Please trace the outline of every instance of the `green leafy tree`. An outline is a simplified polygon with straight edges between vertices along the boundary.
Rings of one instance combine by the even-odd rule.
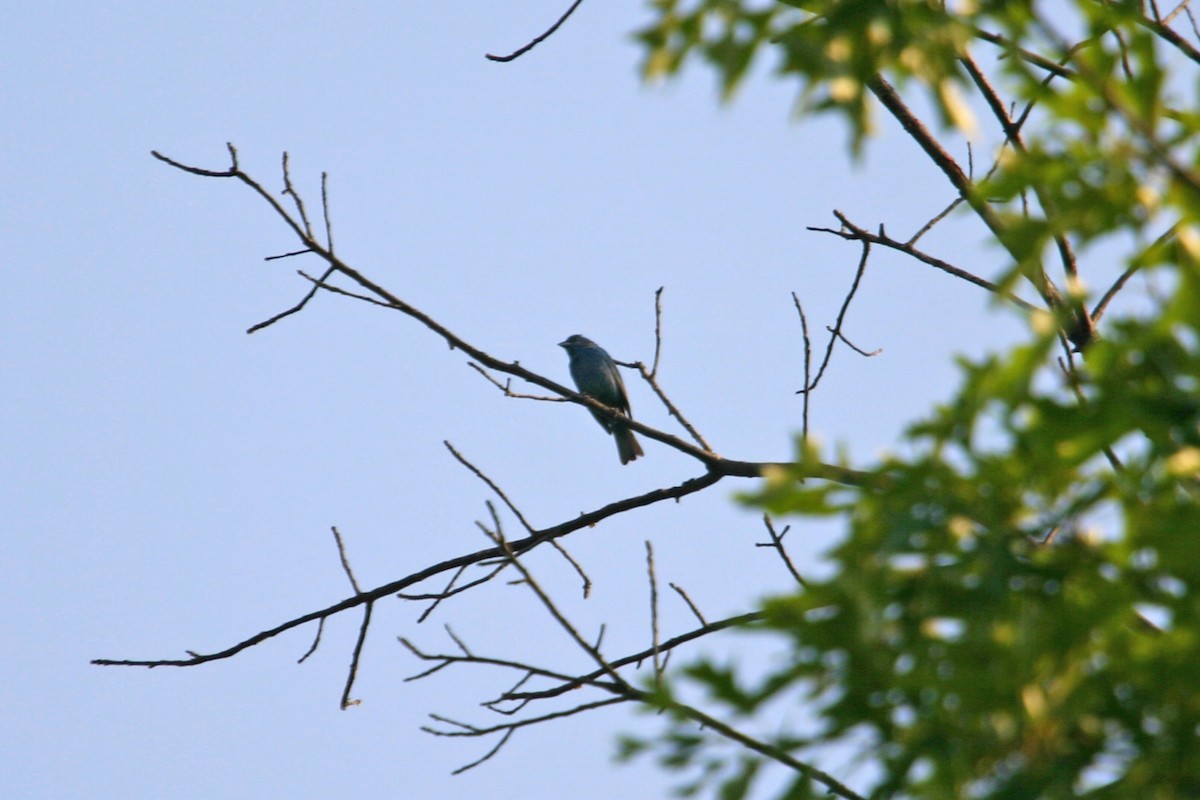
[[[1200,195],[1196,28],[1186,2],[1167,13],[1144,3],[1079,0],[1069,3],[784,0],[776,3],[655,0],[653,22],[640,32],[647,77],[671,76],[697,57],[716,71],[724,96],[732,97],[758,57],[772,58],[779,76],[798,82],[801,114],[834,113],[845,119],[852,151],[863,152],[878,124],[898,124],[946,178],[955,220],[977,223],[1008,261],[992,277],[975,275],[915,246],[866,229],[840,215],[842,238],[900,251],[982,286],[1028,321],[1028,340],[1004,353],[962,358],[960,389],[905,432],[905,455],[883,460],[855,486],[805,482],[818,453],[802,439],[796,467],[771,470],[761,490],[743,496],[749,505],[779,516],[837,516],[846,535],[828,555],[832,574],[767,602],[752,629],[784,651],[772,669],[754,672],[702,659],[664,682],[658,702],[670,710],[684,688],[703,690],[709,713],[736,721],[739,730],[765,729],[775,709],[801,698],[812,719],[760,736],[765,748],[728,750],[726,738],[678,713],[662,738],[627,741],[628,754],[652,749],[672,768],[695,771],[685,789],[718,788],[721,798],[744,797],[772,761],[791,770],[777,796],[960,798],[1179,798],[1200,796]],[[992,156],[986,174],[975,174],[954,156],[970,144]],[[1116,264],[1122,271],[1099,292],[1088,284]],[[836,782],[819,770],[825,759],[844,765]]]

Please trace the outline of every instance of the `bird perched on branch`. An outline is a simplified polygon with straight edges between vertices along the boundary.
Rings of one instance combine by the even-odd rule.
[[[569,365],[570,372],[579,392],[632,418],[631,412],[624,385],[616,364],[606,351],[587,338],[577,334],[558,344],[566,350],[570,360]],[[615,438],[621,463],[626,464],[644,454],[633,433],[621,419],[607,417],[593,410],[592,414],[602,427]]]

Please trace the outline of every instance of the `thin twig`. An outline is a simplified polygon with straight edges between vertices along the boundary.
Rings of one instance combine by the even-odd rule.
[[[558,681],[567,682],[577,680],[573,676],[519,662],[467,654],[461,655],[439,654],[429,654],[422,651],[406,638],[398,636],[398,641],[420,660],[438,662],[437,666],[424,672],[404,678],[405,682],[417,681],[447,666],[458,664],[474,664],[488,666],[496,666],[531,673],[535,676],[548,678]],[[496,702],[511,699],[506,691]],[[462,643],[455,637],[455,643],[463,649]]]
[[[306,236],[311,240],[313,237],[312,227],[302,198],[295,190],[290,177],[289,158],[288,152],[284,151],[282,155],[282,172],[284,183],[283,195],[291,197],[301,218]]]
[[[1164,25],[1168,24],[1182,11],[1188,10],[1191,0],[1183,0],[1171,11],[1164,17],[1159,18],[1157,10],[1157,6],[1155,3],[1155,18]]]
[[[451,731],[441,730],[425,725],[420,729],[434,736],[447,737],[480,737],[495,733],[505,732],[505,739],[484,758],[455,770],[453,774],[458,774],[475,766],[490,758],[509,736],[518,729],[557,719],[565,718],[588,711],[629,701],[634,698],[618,696],[594,702],[582,704],[572,708],[548,713],[537,717],[485,727],[477,727],[435,714],[430,714],[431,719],[461,729]]]
[[[464,765],[452,771],[453,775],[461,774],[485,762],[495,756],[500,750],[509,740],[515,732],[516,728],[509,728],[503,735],[497,744],[483,756],[475,761]]]
[[[1142,265],[1139,263],[1135,263],[1128,266],[1108,289],[1095,306],[1091,314],[1094,321],[1098,322],[1105,312],[1109,304],[1129,280],[1139,271]]]
[[[903,244],[906,246],[911,247],[915,245],[917,241],[951,213],[955,209],[965,201],[960,195],[950,202],[946,207],[927,222]]]
[[[332,526],[331,530],[335,539],[341,564],[346,575],[350,583],[356,594],[362,593],[349,562],[345,548],[344,542],[336,526]]]
[[[499,547],[515,569],[521,573],[524,584],[528,586],[558,625],[575,643],[586,654],[614,681],[621,686],[626,685],[624,680],[601,654],[598,645],[593,645],[586,641],[549,595],[540,585],[529,570],[523,564],[505,537],[498,518],[492,511],[494,528],[490,530],[480,523],[479,528]]]
[[[1196,38],[1200,39],[1200,24],[1191,9],[1190,5],[1184,3],[1185,9],[1184,7],[1185,12],[1189,19],[1193,34]]]
[[[705,452],[715,452],[703,436],[682,413],[666,394],[659,384],[656,377],[646,369],[645,364],[639,361],[629,363],[617,361],[618,364],[638,370],[641,376],[647,383],[671,416],[675,418],[680,424]]]
[[[1144,16],[1137,19],[1140,24],[1173,46],[1186,57],[1196,63],[1200,64],[1200,51],[1166,24]],[[1168,20],[1180,11],[1178,7],[1169,15]],[[1185,8],[1190,18],[1191,14],[1190,8]],[[1187,6],[1186,2],[1180,6]]]
[[[766,547],[774,549],[779,555],[788,571],[800,586],[807,588],[807,583],[793,564],[783,544],[783,539],[790,529],[790,526],[785,526],[783,530],[777,533],[770,517],[764,513],[763,521],[771,539],[770,543],[758,543],[756,547]]]
[[[473,369],[501,391],[508,397],[560,403],[567,402],[567,398],[527,394],[515,392],[511,388],[511,377],[502,383],[481,366],[473,362],[468,362],[467,366]]]
[[[650,372],[650,377],[656,377],[660,361],[662,338],[661,332],[662,312],[661,298],[665,287],[660,286],[655,293],[655,349],[653,363]]]
[[[1074,79],[1076,74],[1063,63],[1058,63],[1041,55],[1020,47],[1002,35],[976,28],[972,33],[978,38],[1008,51],[1015,53],[1023,60],[1034,65],[1047,72],[1050,77]]]
[[[850,305],[857,291],[866,268],[869,258],[871,242],[861,239],[862,252],[856,272],[850,288],[844,298],[833,328],[827,328],[831,334],[830,339],[817,372],[811,383],[807,383],[799,393],[808,394],[816,389],[826,370],[831,360],[834,347],[837,341]]]
[[[357,672],[371,619],[373,607],[373,602],[368,602],[364,605],[363,618],[357,640],[353,651],[352,658],[341,700],[341,708],[345,709],[358,704],[362,701],[350,699],[350,694],[356,678]]]
[[[826,330],[849,347],[855,352],[861,356],[869,358],[878,356],[883,352],[883,348],[877,348],[874,350],[868,351],[858,346],[848,339],[843,332],[832,327],[826,326]]]
[[[705,622],[701,627],[662,642],[657,649],[661,653],[668,653],[676,648],[700,638],[730,628],[747,626],[762,620],[764,616],[759,612],[751,612],[709,623]],[[584,686],[598,686],[598,683],[607,673],[602,670],[596,670],[587,674],[565,679],[563,684],[549,689],[517,693],[506,699],[543,699],[556,697]],[[615,668],[636,664],[653,657],[653,647],[608,662]],[[604,684],[603,688],[610,690],[610,684]],[[698,610],[693,609],[695,614],[699,614]]]
[[[319,646],[322,637],[325,619],[323,618],[319,620],[317,628],[312,644],[297,662],[298,664],[302,664],[311,656],[315,653]]]
[[[280,254],[264,257],[264,261],[273,261],[312,253],[313,251],[308,248],[303,248],[303,249]]]
[[[652,654],[656,687],[662,684],[663,665],[659,648],[660,644],[658,614],[658,594],[652,545],[650,541],[646,539],[645,544],[648,580],[650,589],[650,608],[652,643]]]
[[[681,597],[703,627],[708,625],[706,620],[698,608],[685,591],[677,584],[670,582],[668,585]]]
[[[804,349],[803,368],[803,382],[805,387],[809,387],[811,380],[811,368],[812,354],[811,339],[809,334],[806,315],[797,294],[793,291],[792,296],[795,307],[799,315],[801,324]],[[802,393],[802,445],[807,448],[809,437],[809,417],[811,393],[807,390]]]
[[[1125,285],[1140,269],[1142,265],[1141,261],[1136,261],[1125,269],[1113,284],[1109,287],[1093,309],[1092,314],[1093,319],[1097,321],[1102,317],[1108,306]],[[1178,223],[1170,227],[1160,235],[1156,239],[1147,250],[1161,247],[1177,234]]]
[[[285,318],[301,311],[321,288],[331,288],[325,283],[333,274],[336,268],[329,265],[320,278],[314,279],[302,273],[313,284],[300,301],[293,306],[267,319],[253,325],[247,329],[246,333],[251,334],[270,326]],[[294,254],[285,254],[281,256],[274,256],[265,258],[269,260],[289,256]],[[302,251],[297,251],[295,254],[314,252],[310,248]]]
[[[326,244],[330,255],[335,252],[329,203],[328,184],[328,173],[323,171],[321,175],[321,187],[322,207],[326,236]]]
[[[555,33],[560,26],[571,16],[583,0],[576,0],[561,17],[548,29],[542,34],[532,40],[527,44],[507,56],[499,56],[488,53],[485,57],[489,60],[497,62],[509,62],[523,55]]]
[[[528,533],[534,533],[535,529],[529,523],[521,512],[496,483],[455,449],[453,445],[447,440],[443,440],[444,445],[458,462],[464,466],[489,487],[505,504],[518,520]]]
[[[834,210],[834,214],[843,227],[839,229],[811,226],[807,230],[827,233],[852,241],[865,241],[904,253],[926,264],[986,290],[1013,303],[1026,311],[1035,311],[1039,308],[996,284],[890,237],[884,233],[873,233],[853,223],[842,212]]]
[[[313,284],[313,290],[322,290],[385,308],[393,309],[395,305],[384,300],[380,300],[360,293],[356,293],[326,282],[326,277],[334,270],[331,266],[323,278],[315,278],[302,270],[297,270],[298,275]]]
[[[447,583],[445,588],[440,592],[428,594],[421,594],[398,592],[395,596],[404,600],[419,601],[432,600],[430,606],[423,611],[417,620],[418,624],[423,623],[443,601],[489,581],[505,569],[507,565],[502,562],[482,577],[457,586],[455,585],[458,579],[467,569],[467,565],[461,566],[452,576]]]
[[[1004,131],[1007,142],[1020,154],[1027,151],[1019,129],[1012,120],[996,89],[992,86],[985,73],[969,55],[958,58]],[[1078,285],[1078,274],[1077,257],[1068,237],[1063,232],[1056,232],[1053,237],[1068,284],[1068,288]],[[1073,329],[1068,332],[1068,338],[1079,347],[1095,338],[1094,322],[1083,307],[1076,311]],[[1058,213],[1055,204],[1039,183],[1035,182],[1032,187],[1040,205],[1047,215],[1052,218]]]
[[[550,541],[551,546],[570,564],[582,581],[582,593],[584,600],[590,596],[590,590],[592,586],[592,581],[586,572],[582,567],[558,541]]]

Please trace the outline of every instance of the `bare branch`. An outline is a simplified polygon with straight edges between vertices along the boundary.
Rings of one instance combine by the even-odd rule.
[[[581,4],[582,0],[575,0],[565,13],[548,29],[542,34],[532,40],[527,44],[507,56],[499,56],[488,53],[485,57],[489,60],[497,62],[509,62],[523,55],[555,33],[560,26],[568,19]]]
[[[658,646],[658,653],[667,653],[680,646],[717,632],[731,628],[749,625],[762,619],[763,615],[758,612],[752,612],[709,623],[703,623],[701,627],[662,642]],[[542,699],[556,697],[584,686],[597,686],[608,691],[612,690],[611,684],[597,684],[607,673],[602,670],[596,670],[587,674],[565,679],[562,685],[544,690],[516,693],[505,699]],[[655,648],[651,647],[639,652],[611,660],[609,664],[616,669],[640,663],[653,656]]]
[[[330,211],[328,189],[328,173],[323,171],[321,175],[321,190],[323,219],[325,224],[326,242],[330,253],[334,253],[334,244],[332,230],[332,223]]]
[[[809,416],[811,393],[807,388],[811,383],[811,372],[812,350],[806,315],[796,292],[792,292],[793,302],[800,318],[804,348],[803,371],[803,382],[806,390],[802,392],[802,443],[807,447],[809,432]]]
[[[650,377],[656,377],[660,361],[661,348],[662,338],[661,334],[662,310],[661,298],[665,287],[660,286],[655,293],[655,352],[652,367],[650,371]]]
[[[385,308],[392,308],[391,304],[363,294],[353,292],[326,282],[325,277],[315,278],[302,270],[297,270],[297,274],[314,285],[314,290],[324,290],[334,294],[365,302],[373,305]],[[326,271],[325,276],[329,275],[334,270],[331,268]],[[254,328],[262,327],[265,323],[261,323]]]
[[[658,594],[653,555],[653,548],[650,540],[645,541],[647,569],[650,591],[650,606],[652,651],[655,679],[656,685],[661,685],[663,669],[659,644],[658,606]]]
[[[1186,1],[1179,4],[1164,20],[1160,21],[1145,16],[1139,17],[1139,23],[1173,46],[1186,57],[1195,63],[1200,64],[1200,51],[1167,25],[1181,10],[1186,10],[1190,17],[1191,12]]]
[[[869,358],[878,356],[883,352],[883,348],[877,348],[874,350],[868,351],[858,346],[848,339],[842,331],[832,327],[826,326],[826,330],[849,347],[855,352],[861,356]]]
[[[625,702],[632,698],[614,697],[598,701],[579,705],[570,709],[548,713],[537,717],[485,727],[477,727],[437,715],[431,714],[431,718],[439,722],[454,726],[460,730],[441,730],[428,726],[422,726],[422,730],[434,736],[449,737],[480,737],[496,733],[504,733],[500,743],[480,759],[455,770],[452,774],[459,774],[480,764],[492,757],[518,729],[620,703]]]
[[[1186,2],[1181,4],[1189,20],[1193,34],[1196,38],[1200,38],[1200,25],[1197,20],[1189,5]]]
[[[473,362],[468,362],[468,366],[477,372],[493,385],[503,392],[506,397],[518,398],[557,403],[567,402],[566,398],[526,394],[516,392],[511,389],[511,377],[502,383],[494,377],[484,368]]]
[[[501,499],[525,529],[528,533],[535,533],[535,529],[531,526],[522,513],[495,482],[458,452],[449,441],[444,440],[443,444],[449,450],[453,457],[481,480]]]
[[[638,370],[642,378],[646,381],[667,410],[669,415],[675,418],[704,451],[710,453],[714,452],[711,446],[669,398],[659,384],[653,371],[647,371],[645,366],[641,361],[629,363],[623,362],[616,363]],[[654,370],[657,370],[659,352],[656,344],[655,366]]]
[[[692,455],[706,466],[704,474],[678,485],[659,489],[621,500],[557,525],[536,532],[493,483],[485,479],[517,515],[531,535],[522,540],[453,558],[417,571],[399,579],[355,595],[261,631],[223,650],[206,654],[189,651],[187,659],[94,659],[96,665],[146,666],[192,666],[229,657],[309,622],[319,622],[355,607],[368,605],[386,595],[397,593],[434,576],[473,564],[522,552],[625,511],[667,500],[677,500],[713,485],[725,476],[758,477],[771,466],[796,466],[758,462],[737,461],[721,457],[709,448],[704,449],[630,419],[627,423],[632,430]],[[305,223],[292,217],[269,191],[239,168],[236,148],[229,144],[231,168],[227,170],[206,170],[186,165],[155,152],[154,157],[184,172],[209,177],[234,178],[244,184],[266,202],[309,250],[329,264],[329,271],[342,275],[369,293],[356,296],[407,314],[447,342],[451,348],[461,350],[481,366],[525,380],[602,415],[612,415],[618,412],[522,367],[516,362],[504,362],[465,341],[422,311],[412,307],[340,260],[330,249],[307,233]],[[873,483],[867,474],[835,465],[805,465],[805,476],[864,486]],[[308,278],[321,288],[351,295],[345,290]],[[294,192],[285,170],[286,185]]]
[[[701,612],[685,591],[685,590],[673,582],[668,584],[674,591],[678,593],[703,627],[708,625],[708,624]]]
[[[1186,10],[1192,0],[1182,0],[1176,7],[1165,16],[1161,16],[1156,2],[1152,2],[1152,6],[1154,15],[1153,18],[1163,24],[1168,24],[1182,11]]]
[[[373,602],[368,602],[364,605],[363,618],[353,652],[349,669],[341,700],[341,706],[343,710],[360,703],[362,701],[350,699],[350,694],[357,675],[357,671],[359,666],[367,632],[371,621]]]
[[[852,283],[844,299],[833,328],[827,328],[831,334],[830,340],[827,346],[821,363],[811,383],[806,383],[805,387],[796,393],[807,395],[816,389],[826,370],[831,359],[835,344],[839,337],[849,307],[857,291],[866,268],[870,251],[870,242],[862,239],[862,254]]]
[[[367,291],[376,305],[382,305],[411,317],[445,341],[451,349],[458,349],[485,368],[510,375],[547,390],[606,418],[621,417],[622,422],[635,432],[687,454],[703,463],[710,472],[716,472],[723,476],[758,477],[764,464],[752,462],[741,462],[723,458],[705,444],[698,446],[624,416],[621,412],[524,368],[517,361],[507,362],[499,359],[464,340],[426,313],[410,305],[338,258],[325,245],[306,234],[304,226],[288,214],[276,198],[251,177],[237,168],[235,156],[233,170],[217,171],[189,168],[155,152],[155,157],[184,171],[209,177],[235,178],[249,187],[267,203],[302,242],[315,254],[324,260],[332,269]],[[817,464],[812,466],[813,474],[808,477],[854,482],[866,476],[834,465]],[[321,281],[321,288],[347,295],[352,294]],[[683,417],[674,406],[668,402],[668,408],[682,423]],[[698,436],[690,425],[684,425],[693,435]],[[364,300],[366,295],[353,295]],[[230,145],[231,155],[237,151]]]
[[[336,526],[331,527],[331,528],[338,550],[340,560],[344,571],[355,593],[361,593],[361,590],[354,575],[345,550],[344,542]]]
[[[223,650],[207,654],[191,652],[188,659],[135,660],[131,659],[95,659],[90,663],[103,666],[187,667],[227,658],[298,627],[330,617],[388,595],[394,594],[439,574],[467,565],[504,557],[506,552],[498,546],[458,556],[424,568],[399,579],[344,599],[328,607],[307,613],[260,632]],[[508,543],[514,552],[522,553],[550,540],[566,535],[574,531],[589,528],[610,517],[632,509],[668,500],[677,500],[713,485],[723,476],[716,473],[708,473],[675,486],[659,489],[612,503],[563,523],[543,529],[528,537]]]
[[[668,412],[670,416],[674,417],[705,452],[714,452],[712,448],[700,433],[686,418],[661,387],[657,379],[657,374],[660,363],[662,348],[662,294],[665,287],[660,287],[655,293],[655,352],[652,366],[648,371],[642,361],[629,362],[617,361],[618,365],[637,370],[645,382],[649,385]]]
[[[669,709],[690,719],[749,750],[753,751],[792,769],[823,785],[830,790],[830,794],[834,794],[847,800],[867,800],[863,796],[857,793],[831,775],[796,758],[785,750],[770,743],[756,739],[709,715],[694,707],[679,703],[670,703]]]
[[[465,772],[485,762],[497,754],[508,741],[515,732],[515,729],[508,729],[503,735],[497,744],[483,756],[475,761],[453,770],[451,774],[457,775]]]
[[[398,636],[398,641],[420,660],[437,662],[437,666],[422,673],[405,678],[406,683],[419,680],[447,666],[458,664],[473,664],[500,667],[530,673],[534,676],[544,677],[563,682],[576,681],[575,677],[532,665],[509,660],[472,655],[457,638],[452,636],[464,653],[463,655],[440,654],[430,654],[422,651],[406,638]],[[601,685],[587,680],[586,685],[596,686],[607,689],[611,684]],[[511,699],[508,692],[500,700]],[[576,687],[584,685],[580,683]]]
[[[264,261],[272,261],[313,253],[308,247],[303,249],[270,256],[264,257]]]
[[[231,157],[231,167],[227,170],[209,170],[184,164],[168,157],[156,150],[152,150],[151,154],[154,158],[180,170],[188,173],[205,177],[215,177],[222,178],[237,177],[240,172],[239,168],[236,148],[230,143],[226,144]]]
[[[296,663],[300,664],[304,663],[309,657],[315,653],[319,646],[322,636],[324,627],[325,619],[321,619],[318,623],[317,630],[314,636],[313,642],[309,648]]]
[[[904,244],[911,247],[922,237],[943,220],[955,209],[964,202],[963,198],[959,196],[952,201],[940,212],[933,217],[927,222],[909,239]]]
[[[1092,317],[1094,321],[1098,322],[1105,312],[1109,304],[1126,284],[1140,269],[1142,265],[1139,263],[1134,263],[1127,267],[1105,293],[1095,306],[1092,312]]]
[[[1051,79],[1055,77],[1070,79],[1075,79],[1075,73],[1063,64],[1018,46],[1011,40],[1001,35],[977,28],[973,31],[975,36],[1006,51],[1017,54],[1021,59],[1046,71]]]
[[[432,600],[431,604],[417,619],[418,624],[424,622],[443,601],[458,594],[462,593],[491,580],[506,568],[506,564],[502,562],[494,567],[484,576],[455,587],[457,580],[467,569],[467,565],[460,567],[449,580],[445,588],[440,592],[428,594],[418,594],[399,592],[395,595],[400,599],[417,601]]]
[[[1007,109],[987,77],[971,57],[964,56],[959,59],[1004,131],[1007,142],[1018,152],[1025,152],[1026,148],[1018,127],[1011,118]],[[1072,246],[1064,233],[1054,233],[1054,239],[1068,284],[1078,284],[1077,259]],[[1083,326],[1084,330],[1076,331],[1069,337],[1073,340],[1090,341],[1094,336],[1094,323],[1084,307],[1076,313],[1076,326]],[[1033,189],[1039,203],[1049,216],[1056,212],[1054,205],[1040,185],[1034,184]]]
[[[299,273],[314,284],[300,301],[293,306],[278,313],[267,319],[253,325],[247,329],[246,333],[251,334],[270,326],[281,320],[302,310],[321,288],[331,288],[325,283],[335,271],[334,266],[329,266],[319,279],[312,279],[303,272]],[[279,256],[267,257],[266,261],[302,253],[311,253],[310,248]]]
[[[1128,267],[1122,273],[1103,295],[1092,311],[1092,318],[1097,321],[1102,317],[1110,303],[1126,284],[1140,269],[1142,265],[1141,261],[1136,261]],[[1151,250],[1163,246],[1177,235],[1179,223],[1177,222],[1157,237],[1147,250]]]
[[[296,191],[291,181],[289,163],[289,153],[285,150],[282,155],[282,172],[284,183],[283,195],[291,197],[301,218],[306,236],[311,239],[313,238],[312,227],[302,198]]]
[[[788,571],[800,586],[807,588],[807,583],[793,564],[783,544],[783,539],[790,529],[790,526],[785,526],[783,530],[777,533],[770,517],[764,513],[763,521],[771,539],[770,543],[758,543],[756,547],[766,547],[774,549],[779,555]]]
[[[943,173],[980,219],[1015,260],[1026,278],[1038,292],[1050,310],[1057,312],[1065,305],[1060,291],[1047,274],[1035,253],[1031,253],[1019,237],[1015,238],[971,180],[917,116],[912,111],[895,90],[881,75],[875,75],[866,85],[931,160]],[[1064,334],[1077,348],[1084,348],[1095,332],[1083,307],[1072,307],[1073,320]]]
[[[1028,311],[1035,311],[1037,307],[994,283],[890,237],[883,232],[873,233],[851,222],[842,212],[835,210],[834,214],[842,225],[841,230],[821,227],[810,226],[808,230],[829,233],[847,240],[866,242],[880,245],[901,252],[951,275],[971,283],[1011,302]]]
[[[592,645],[582,636],[549,595],[540,585],[518,557],[517,551],[513,549],[505,537],[499,525],[499,521],[493,512],[494,531],[480,526],[498,547],[516,570],[520,572],[525,583],[535,595],[558,625],[576,644],[586,654],[614,681],[621,686],[625,686],[625,682],[603,656],[599,650],[598,645]]]
[[[582,581],[582,593],[584,600],[589,597],[592,584],[591,579],[581,565],[570,554],[560,542],[552,540],[549,544],[571,565]]]

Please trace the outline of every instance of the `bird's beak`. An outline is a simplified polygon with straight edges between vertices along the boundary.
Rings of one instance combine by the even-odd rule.
[[[563,347],[564,349],[568,346],[568,341],[564,340],[563,342],[558,343],[558,346]]]

